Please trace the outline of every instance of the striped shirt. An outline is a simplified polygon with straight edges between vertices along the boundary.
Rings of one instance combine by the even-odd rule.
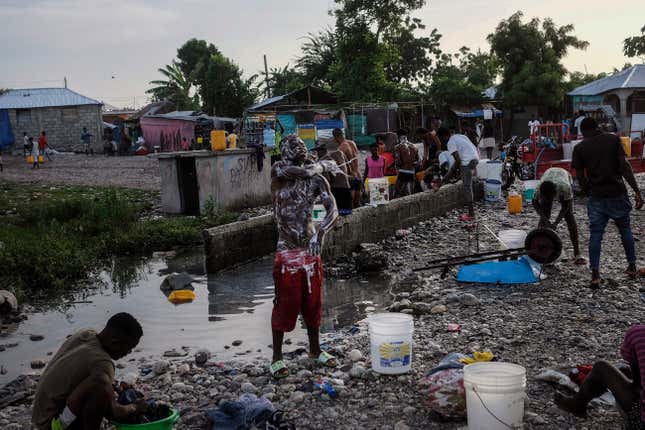
[[[629,363],[633,371],[636,367],[638,370],[638,375],[631,375],[635,381],[639,379],[641,391],[641,420],[645,423],[645,402],[642,393],[642,383],[645,379],[645,325],[639,324],[630,327],[627,332],[621,349],[621,356]]]

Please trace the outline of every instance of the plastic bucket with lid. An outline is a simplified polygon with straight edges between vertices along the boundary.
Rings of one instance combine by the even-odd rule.
[[[168,417],[161,420],[149,423],[139,424],[122,424],[114,422],[112,423],[116,428],[118,430],[172,430],[176,422],[179,418],[179,411],[173,409]]]
[[[524,190],[524,200],[525,202],[529,202],[533,200],[535,193],[535,191],[539,183],[539,180],[527,180],[523,182]]]
[[[503,230],[499,232],[498,237],[504,244],[507,249],[511,249],[524,248],[524,244],[527,236],[527,232],[522,230],[511,229],[509,230]]]
[[[368,319],[371,346],[371,355],[372,367],[375,372],[386,374],[400,374],[408,372],[411,368],[412,356],[412,344],[413,320],[411,316],[403,313],[379,313],[371,315]]]
[[[523,422],[524,404],[526,385],[526,368],[515,364],[499,362],[480,362],[464,366],[464,386],[466,393],[467,417],[469,430],[499,430],[518,429],[522,428]]]
[[[492,179],[487,179],[484,185],[485,201],[492,202],[497,201],[501,199],[501,195],[502,183],[500,180]]]

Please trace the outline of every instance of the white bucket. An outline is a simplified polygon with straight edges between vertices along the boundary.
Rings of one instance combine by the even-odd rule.
[[[374,206],[389,203],[389,183],[387,178],[383,177],[384,178],[371,178],[367,180],[367,184],[369,193],[370,201],[370,205],[374,205]]]
[[[505,244],[506,249],[524,248],[524,244],[527,236],[527,232],[522,230],[511,229],[509,230],[503,230],[499,232],[498,236],[499,240]]]
[[[492,161],[487,161],[487,177],[484,179],[492,179],[497,180],[501,182],[502,178],[503,162],[496,160]]]
[[[378,313],[372,315],[368,318],[371,347],[371,355],[372,367],[374,371],[383,374],[400,374],[408,372],[411,368],[412,356],[412,344],[413,320],[411,316],[403,313]]]
[[[501,192],[502,184],[500,180],[492,179],[487,179],[484,185],[485,201],[492,202],[499,201],[501,198]]]
[[[476,173],[477,177],[485,181],[488,177],[488,167],[489,169],[488,162],[491,160],[485,159],[480,159],[476,167]]]
[[[466,395],[468,430],[498,430],[519,429],[523,428],[523,419],[526,384],[526,371],[524,367],[515,364],[499,362],[482,362],[470,364],[464,367],[464,386]]]
[[[571,160],[574,146],[573,143],[566,143],[566,142],[562,144],[563,152],[563,160]]]

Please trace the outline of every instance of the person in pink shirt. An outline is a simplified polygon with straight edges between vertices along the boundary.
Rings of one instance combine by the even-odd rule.
[[[560,408],[579,417],[586,417],[587,406],[591,400],[601,396],[607,389],[612,393],[626,420],[624,429],[637,430],[645,429],[645,411],[642,390],[642,381],[645,376],[645,325],[639,324],[630,327],[625,336],[621,350],[621,354],[624,360],[630,364],[631,381],[621,371],[611,364],[605,361],[595,363],[590,373],[584,380],[578,392],[573,396],[567,397],[557,392],[554,400],[556,405]]]
[[[190,145],[185,137],[182,138],[181,147],[183,151],[189,151],[190,149]]]
[[[364,180],[367,178],[383,178],[385,175],[385,158],[378,154],[378,146],[379,145],[375,144],[370,145],[371,156],[367,157],[365,163]]]

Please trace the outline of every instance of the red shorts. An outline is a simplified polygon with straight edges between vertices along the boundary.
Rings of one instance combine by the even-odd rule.
[[[323,273],[321,256],[311,256],[307,250],[299,249],[277,252],[274,264],[273,274],[275,286],[275,296],[271,322],[272,329],[283,332],[291,332],[295,327],[298,315],[301,312],[307,328],[320,328],[322,310],[322,291]]]

